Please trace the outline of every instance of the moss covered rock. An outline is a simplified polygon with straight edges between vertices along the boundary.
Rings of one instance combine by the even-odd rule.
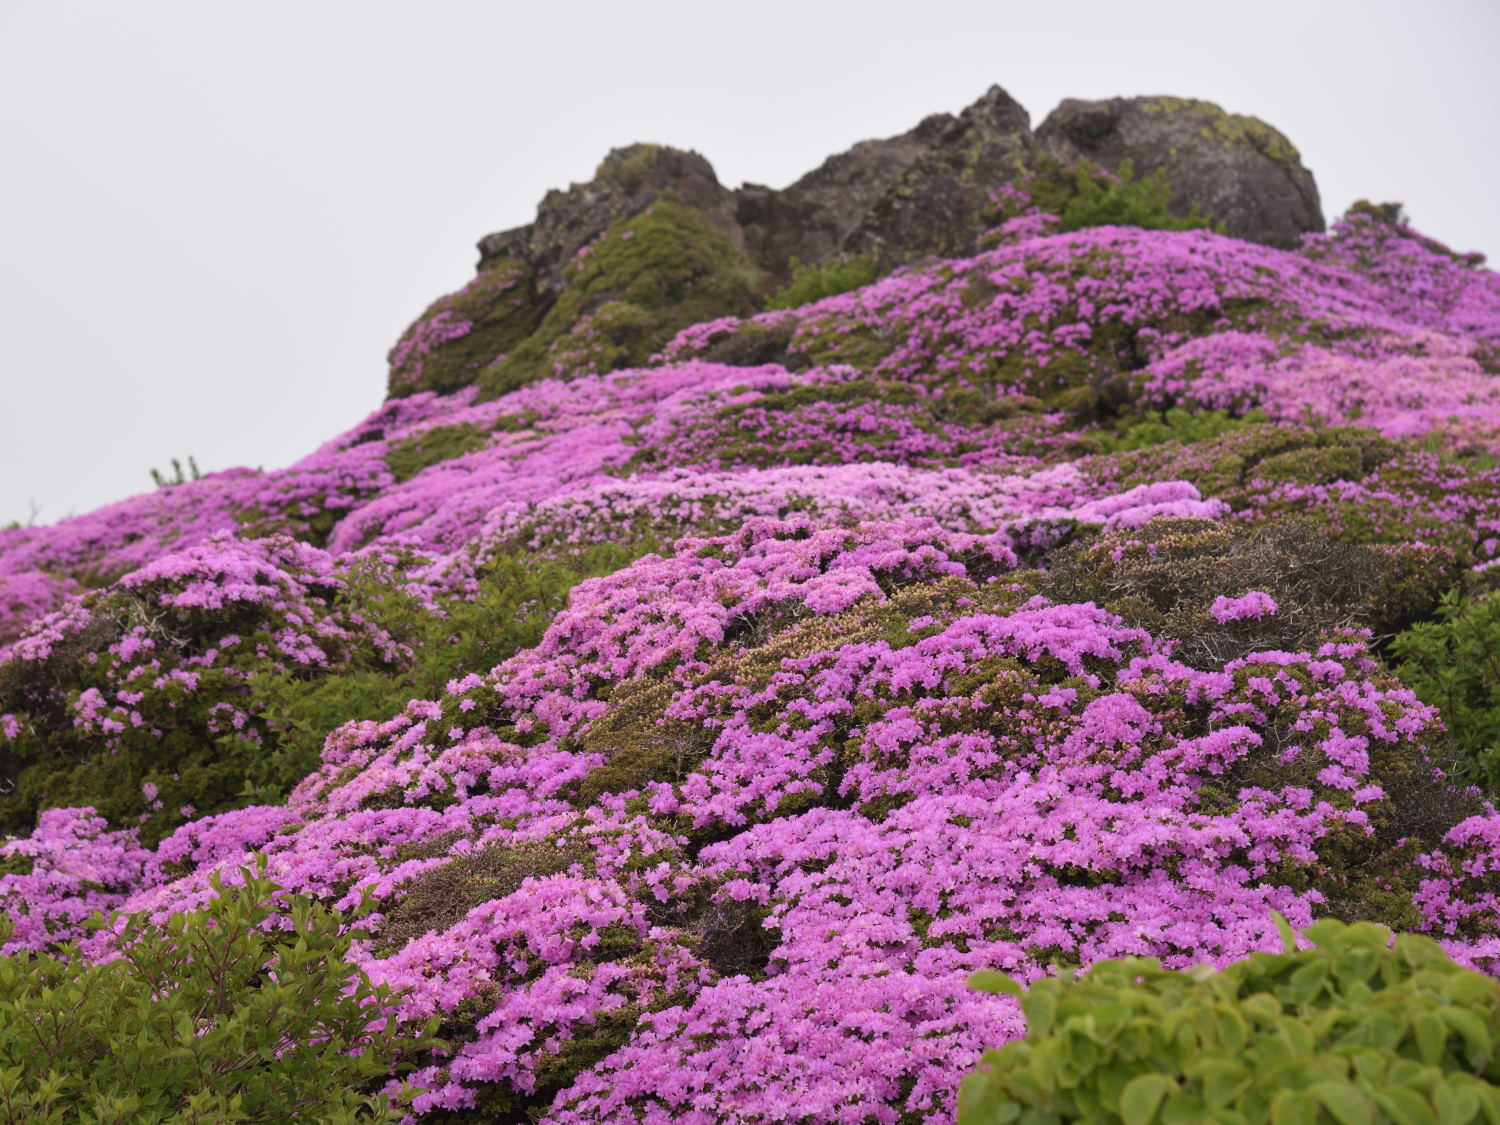
[[[452,392],[472,383],[481,369],[512,349],[532,332],[538,315],[533,293],[531,268],[524,261],[508,258],[490,262],[468,285],[437,300],[405,331],[389,354],[388,395],[396,397],[421,391]]]
[[[1279,131],[1255,118],[1226,112],[1212,102],[1171,97],[1101,99],[1101,101],[1067,99],[1037,128],[1037,142],[1046,151],[1065,161],[1088,159],[1115,171],[1128,159],[1142,177],[1164,172],[1173,189],[1170,210],[1184,216],[1195,204],[1224,225],[1230,236],[1280,247],[1294,248],[1304,232],[1323,230],[1324,224],[1317,188],[1294,146]]]
[[[600,373],[644,363],[682,328],[719,317],[750,312],[758,279],[756,266],[698,210],[678,200],[663,198],[639,214],[618,221],[593,242],[583,247],[563,272],[563,290],[536,330],[510,354],[487,367],[480,380],[485,393],[493,396],[548,376]]]

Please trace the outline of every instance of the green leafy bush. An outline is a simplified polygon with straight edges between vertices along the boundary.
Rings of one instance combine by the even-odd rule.
[[[795,308],[870,284],[878,275],[875,257],[868,255],[832,257],[822,262],[805,264],[794,257],[789,262],[793,274],[787,285],[769,298],[765,307],[770,310]]]
[[[1155,958],[1134,957],[1097,963],[1080,980],[1043,979],[1026,991],[1003,973],[981,972],[970,981],[979,989],[1018,996],[1028,1023],[1027,1037],[986,1053],[977,1072],[965,1078],[959,1101],[959,1125],[1017,1122],[1026,1125],[1080,1121],[1134,1125],[1201,1122],[1291,1125],[1432,1125],[1500,1120],[1500,983],[1455,965],[1433,940],[1415,935],[1392,936],[1383,926],[1322,920],[1304,931],[1317,948],[1297,952],[1291,926],[1278,917],[1286,952],[1258,953],[1219,972],[1202,965],[1184,972],[1166,971]]]
[[[1436,619],[1420,622],[1393,638],[1390,649],[1397,675],[1426,702],[1439,708],[1458,752],[1457,770],[1492,794],[1500,792],[1500,591],[1471,598],[1454,589],[1443,596],[1436,610]]]
[[[566,604],[569,590],[585,579],[611,573],[658,545],[645,542],[594,545],[575,556],[554,557],[530,553],[497,556],[480,570],[472,600],[447,602],[438,616],[372,568],[363,578],[355,572],[343,594],[349,605],[407,641],[414,651],[409,665],[399,671],[366,663],[327,677],[302,669],[259,673],[249,684],[254,710],[265,717],[274,734],[260,754],[243,766],[247,798],[275,802],[317,766],[326,735],[349,720],[396,715],[411,698],[439,698],[447,681],[486,672],[521,649],[537,644],[549,623]]]
[[[434,427],[389,447],[385,455],[386,462],[397,482],[409,480],[426,468],[458,457],[483,447],[489,441],[489,434],[481,427],[468,423],[459,423],[451,425]]]
[[[1055,229],[1066,232],[1102,225],[1132,226],[1156,230],[1222,229],[1223,223],[1216,223],[1195,204],[1184,215],[1170,213],[1171,186],[1163,169],[1137,180],[1131,160],[1122,161],[1115,174],[1088,160],[1066,163],[1048,154],[1036,158],[1025,175],[996,194],[986,218],[988,226],[998,228],[1011,219],[1037,214],[1054,216],[1058,221]],[[982,236],[981,247],[994,244],[997,235]]]
[[[1180,407],[1172,407],[1163,412],[1128,416],[1124,423],[1111,430],[1092,435],[1103,453],[1155,448],[1166,442],[1177,442],[1184,445],[1211,439],[1233,430],[1269,421],[1263,411],[1257,408],[1239,417],[1233,417],[1227,411],[1191,412]]]
[[[1213,228],[1215,224],[1195,203],[1186,215],[1173,215],[1167,210],[1172,190],[1163,169],[1141,179],[1134,178],[1132,162],[1126,159],[1120,166],[1116,177],[1111,178],[1089,168],[1076,168],[1071,172],[1073,192],[1059,212],[1060,228],[1064,232],[1102,225],[1132,226],[1163,230],[1185,230],[1197,228]]]
[[[403,1059],[435,1044],[431,1029],[402,1034],[381,1017],[393,999],[386,985],[377,987],[348,961],[351,942],[366,935],[345,927],[341,917],[307,896],[283,896],[265,876],[262,870],[242,869],[242,887],[213,882],[215,899],[158,927],[144,914],[125,916],[117,925],[122,958],[101,964],[82,959],[76,945],[65,946],[58,955],[0,957],[0,1118],[7,1122],[217,1125],[298,1120],[338,1123],[399,1121],[404,1112],[371,1089],[407,1067]],[[289,930],[264,929],[274,917]],[[0,942],[11,925],[0,918]]]

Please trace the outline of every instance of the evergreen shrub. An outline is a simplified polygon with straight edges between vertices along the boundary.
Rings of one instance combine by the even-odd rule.
[[[73,943],[54,954],[0,956],[0,1122],[48,1125],[82,1121],[120,1125],[204,1125],[301,1120],[331,1123],[397,1122],[405,1111],[377,1089],[388,1075],[407,1069],[402,1059],[433,1046],[432,1027],[398,1028],[388,1018],[394,995],[350,964],[351,944],[364,933],[346,927],[342,917],[307,895],[283,896],[265,874],[263,860],[258,871],[242,868],[238,887],[213,877],[214,896],[199,910],[177,914],[159,926],[145,913],[123,916],[114,925],[117,959],[90,962]],[[0,916],[0,942],[12,926]]]

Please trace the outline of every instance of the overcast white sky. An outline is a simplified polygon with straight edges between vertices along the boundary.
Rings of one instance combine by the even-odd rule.
[[[471,277],[479,236],[528,221],[546,189],[587,178],[608,148],[642,139],[700,150],[730,186],[746,180],[782,186],[856,140],[902,132],[933,111],[957,111],[999,82],[1040,122],[1062,98],[1166,93],[1208,99],[1275,124],[1300,148],[1331,218],[1359,197],[1402,200],[1418,228],[1453,245],[1500,257],[1499,5],[1491,0],[1239,0],[822,2],[811,0],[482,3],[477,0],[264,0],[244,5],[195,0],[0,0],[0,520],[48,522],[151,487],[148,470],[192,453],[203,468],[286,465],[357,421],[383,399],[385,350],[430,300]]]

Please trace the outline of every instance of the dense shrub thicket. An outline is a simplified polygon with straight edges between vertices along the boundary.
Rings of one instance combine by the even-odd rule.
[[[334,1123],[398,1122],[410,1100],[374,1092],[373,1081],[410,1067],[402,1061],[431,1044],[431,1027],[415,1033],[389,1025],[390,989],[374,985],[348,958],[358,934],[346,917],[305,896],[282,897],[261,869],[242,868],[229,880],[215,876],[206,905],[157,925],[141,915],[121,916],[112,927],[116,949],[110,958],[90,962],[74,944],[27,959],[0,956],[0,1120],[48,1125],[85,1121],[109,1125],[209,1125],[306,1120]]]
[[[1419,694],[1439,707],[1454,741],[1463,772],[1491,793],[1500,793],[1500,592],[1492,591],[1471,596],[1450,589],[1435,610],[1435,618],[1417,622],[1393,639],[1391,647],[1396,673]]]
[[[1126,159],[1114,173],[1086,160],[1068,164],[1045,154],[1034,159],[1029,171],[1019,179],[1000,188],[992,198],[992,211],[987,217],[993,231],[980,244],[1004,241],[1018,231],[1035,232],[1046,229],[1069,232],[1100,225],[1131,226],[1156,230],[1184,230],[1215,227],[1213,222],[1195,203],[1185,215],[1171,215],[1167,209],[1172,189],[1163,169],[1137,180],[1132,161]]]

